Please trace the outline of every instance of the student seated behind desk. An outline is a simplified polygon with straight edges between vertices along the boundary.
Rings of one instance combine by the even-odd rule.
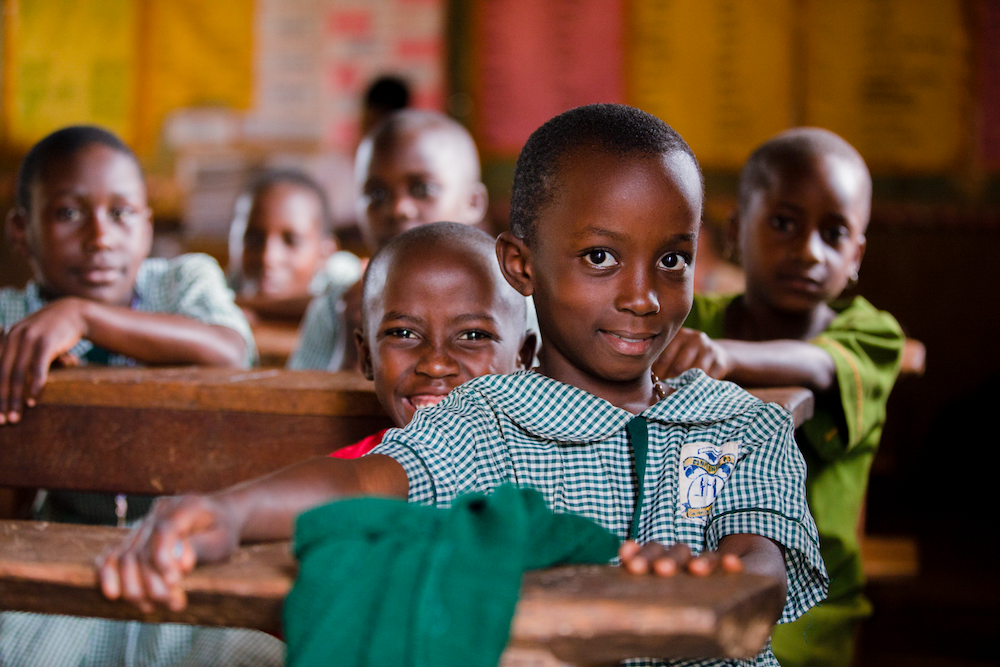
[[[229,240],[229,284],[236,294],[236,302],[252,320],[269,319],[300,320],[312,298],[328,290],[344,290],[361,277],[362,262],[350,252],[338,251],[332,228],[332,218],[326,194],[317,182],[302,172],[291,170],[268,171],[257,177],[237,199]]]
[[[732,216],[730,236],[738,246],[746,276],[746,291],[743,295],[696,296],[691,314],[656,366],[667,377],[697,366],[715,377],[751,386],[802,385],[816,392],[816,415],[799,429],[798,440],[808,465],[807,492],[820,536],[821,551],[831,579],[829,597],[800,620],[776,630],[771,646],[782,665],[850,665],[856,628],[871,609],[863,594],[864,579],[857,533],[870,468],[886,418],[886,402],[899,370],[905,337],[895,319],[858,296],[848,301],[835,301],[848,284],[856,280],[864,251],[871,197],[871,180],[862,156],[838,135],[816,128],[800,128],[781,133],[758,148],[749,159],[740,177],[738,210]]]
[[[120,365],[142,364],[195,364],[244,368],[252,364],[256,352],[248,324],[232,300],[217,262],[205,255],[185,255],[173,260],[147,259],[152,241],[151,213],[140,168],[132,151],[114,135],[98,127],[76,126],[58,130],[38,142],[23,160],[18,175],[15,206],[8,220],[14,246],[26,256],[34,278],[24,289],[0,289],[0,326],[4,331],[0,351],[0,428],[17,429],[24,409],[35,404],[53,362]],[[163,665],[177,664],[193,640],[202,645],[229,637],[216,630],[167,629],[101,620],[26,614],[0,613],[0,665],[111,664],[122,663],[129,644],[137,652],[154,646]],[[118,524],[139,519],[149,509],[150,498],[51,490],[37,509],[37,518],[88,524]],[[239,632],[240,642],[275,641],[260,633]]]
[[[444,220],[471,225],[481,224],[486,212],[488,192],[480,180],[479,156],[472,138],[464,127],[442,113],[406,108],[389,115],[363,139],[357,150],[355,169],[357,217],[365,242],[373,252],[402,232],[420,225]],[[298,346],[287,363],[293,369],[341,370],[357,368],[352,336],[360,321],[360,284],[351,289],[331,289],[314,299],[309,307],[301,328]]]
[[[393,496],[444,508],[465,492],[490,491],[509,481],[540,491],[553,511],[583,514],[628,541],[620,553],[630,570],[668,575],[682,567],[701,575],[716,569],[743,569],[787,582],[787,599],[771,608],[775,620],[791,621],[825,596],[826,579],[805,497],[805,464],[793,441],[791,416],[775,405],[765,405],[734,385],[715,381],[696,370],[662,384],[651,375],[651,366],[684,321],[691,304],[692,269],[703,199],[700,169],[688,146],[671,128],[644,112],[618,105],[595,105],[568,111],[545,124],[530,137],[519,158],[513,188],[511,227],[497,242],[504,277],[523,295],[534,295],[543,342],[538,372],[482,376],[464,384],[437,405],[418,411],[406,429],[391,429],[371,454],[355,460],[330,459],[307,477],[282,474],[270,478],[269,493],[238,486],[223,494],[163,503],[150,520],[156,528],[136,532],[101,567],[102,590],[113,599],[122,596],[147,606],[154,600],[180,608],[185,602],[179,579],[200,559],[225,557],[240,540],[289,538],[293,517],[305,508],[330,499],[361,495]],[[724,463],[686,471],[683,462],[691,457]],[[749,664],[777,665],[768,647]]]

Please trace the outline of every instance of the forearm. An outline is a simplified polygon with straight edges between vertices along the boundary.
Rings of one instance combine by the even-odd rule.
[[[190,318],[177,315],[139,312],[123,307],[115,307],[90,301],[83,303],[83,315],[86,326],[85,337],[99,347],[151,364],[193,364],[210,366],[239,367],[243,365],[246,353],[246,343],[237,331],[227,327],[206,324]]]
[[[731,359],[731,368],[724,378],[745,386],[803,386],[818,392],[823,392],[831,388],[836,382],[836,371],[833,358],[821,348],[806,342],[794,340],[781,340],[758,342],[750,342],[726,339],[715,341],[725,349]]]
[[[372,455],[355,460],[346,460],[327,457],[316,457],[285,468],[270,475],[246,482],[214,494],[212,498],[222,505],[237,531],[241,542],[248,542],[289,539],[297,516],[307,510],[338,499],[368,495],[395,497],[406,500],[408,488],[405,472],[395,460],[384,456]]]

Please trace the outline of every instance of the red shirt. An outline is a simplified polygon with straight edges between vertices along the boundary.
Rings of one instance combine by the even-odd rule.
[[[351,459],[358,458],[366,454],[376,447],[381,442],[382,438],[388,429],[383,430],[363,439],[358,442],[335,451],[328,456],[344,459]]]

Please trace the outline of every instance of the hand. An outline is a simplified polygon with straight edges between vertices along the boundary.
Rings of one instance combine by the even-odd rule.
[[[187,604],[186,594],[181,585],[182,577],[193,569],[196,563],[225,560],[236,550],[239,540],[239,529],[235,520],[222,504],[209,496],[190,495],[159,499],[142,523],[133,530],[121,544],[99,558],[97,563],[102,591],[108,599],[122,598],[135,604],[146,614],[154,610],[154,603],[165,605],[174,611],[181,611]]]
[[[50,365],[58,359],[67,359],[66,353],[87,334],[87,321],[84,313],[88,304],[86,300],[73,297],[66,297],[54,301],[12,326],[6,335],[0,335],[0,425],[19,422],[24,406],[33,407],[46,381]]]
[[[697,576],[706,576],[717,570],[725,572],[741,572],[744,568],[740,557],[734,553],[722,553],[714,551],[707,551],[693,558],[689,546],[680,543],[667,547],[657,542],[651,542],[641,545],[635,541],[627,540],[620,546],[619,553],[622,566],[635,575],[651,573],[661,576],[672,576],[685,569],[690,573]]]
[[[708,337],[705,333],[690,328],[681,328],[654,364],[653,369],[659,378],[675,377],[692,368],[699,368],[711,377],[717,379],[724,379],[732,369],[733,362],[730,355],[724,346]]]

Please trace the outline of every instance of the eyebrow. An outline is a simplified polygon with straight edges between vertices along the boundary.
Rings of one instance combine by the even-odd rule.
[[[783,208],[792,210],[797,214],[805,214],[805,208],[789,202],[780,201],[776,203],[776,208]],[[823,218],[831,218],[841,223],[846,224],[850,223],[849,219],[845,216],[839,213],[829,213],[831,214],[824,215]]]
[[[423,319],[401,311],[391,311],[386,313],[382,320],[382,324],[392,321],[399,320],[416,324],[423,324],[427,321]],[[452,322],[457,323],[476,321],[485,321],[496,324],[498,320],[493,316],[487,313],[467,313],[455,317],[451,319]]]
[[[590,235],[603,236],[618,241],[622,241],[627,240],[627,235],[599,227],[591,226],[582,230],[576,237],[581,238]],[[697,233],[685,233],[673,235],[668,241],[668,244],[673,244],[687,242],[693,242],[697,237]]]

